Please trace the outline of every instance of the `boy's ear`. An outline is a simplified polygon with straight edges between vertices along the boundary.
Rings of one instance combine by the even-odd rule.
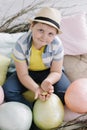
[[[32,25],[30,25],[30,29],[32,30]]]
[[[34,25],[32,22],[30,25],[30,29],[32,30],[32,28]]]
[[[30,29],[32,29],[32,22],[30,25]]]

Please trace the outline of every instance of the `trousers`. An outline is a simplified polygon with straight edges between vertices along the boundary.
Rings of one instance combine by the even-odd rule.
[[[19,80],[16,72],[15,72],[9,77],[8,78],[3,86],[3,88],[5,96],[5,100],[6,102],[15,101],[23,103],[27,105],[32,109],[33,107],[33,103],[32,103],[28,101],[23,97],[23,93],[28,90],[27,88],[23,86]],[[54,93],[60,98],[64,105],[64,96],[65,92],[70,84],[70,80],[68,78],[65,74],[63,70],[60,80],[53,85],[54,87]],[[50,69],[46,69],[48,70],[40,71],[29,71],[29,75],[32,77],[35,82],[39,84],[49,75],[50,71]]]

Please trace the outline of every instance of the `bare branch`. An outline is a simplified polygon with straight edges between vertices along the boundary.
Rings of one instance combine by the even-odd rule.
[[[12,16],[10,16],[10,18],[7,18],[7,20],[0,26],[0,32],[6,32],[6,30],[9,30],[15,28],[16,26],[13,26],[12,28],[9,28],[10,25],[11,25],[12,22],[21,16],[23,16],[25,14],[28,13],[29,11],[34,10],[38,5],[44,2],[44,0],[38,2],[32,2],[32,4],[27,6],[28,6],[21,10],[19,12]],[[24,23],[23,23],[23,27],[24,27]],[[25,28],[24,30],[26,30]],[[25,24],[26,25],[26,23]],[[22,25],[22,24],[21,25]],[[18,26],[18,25],[17,25]],[[22,27],[22,26],[21,26]],[[26,26],[25,26],[26,27]],[[9,29],[8,28],[9,28]]]

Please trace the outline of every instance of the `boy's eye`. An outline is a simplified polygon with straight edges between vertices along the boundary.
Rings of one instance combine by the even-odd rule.
[[[53,33],[49,33],[49,37],[50,35],[51,37],[55,35]]]
[[[39,32],[43,32],[43,29],[38,29]]]

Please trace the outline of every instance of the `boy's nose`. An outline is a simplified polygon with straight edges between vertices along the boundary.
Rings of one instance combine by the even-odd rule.
[[[48,38],[47,34],[43,34],[42,36],[43,40],[46,40]]]

